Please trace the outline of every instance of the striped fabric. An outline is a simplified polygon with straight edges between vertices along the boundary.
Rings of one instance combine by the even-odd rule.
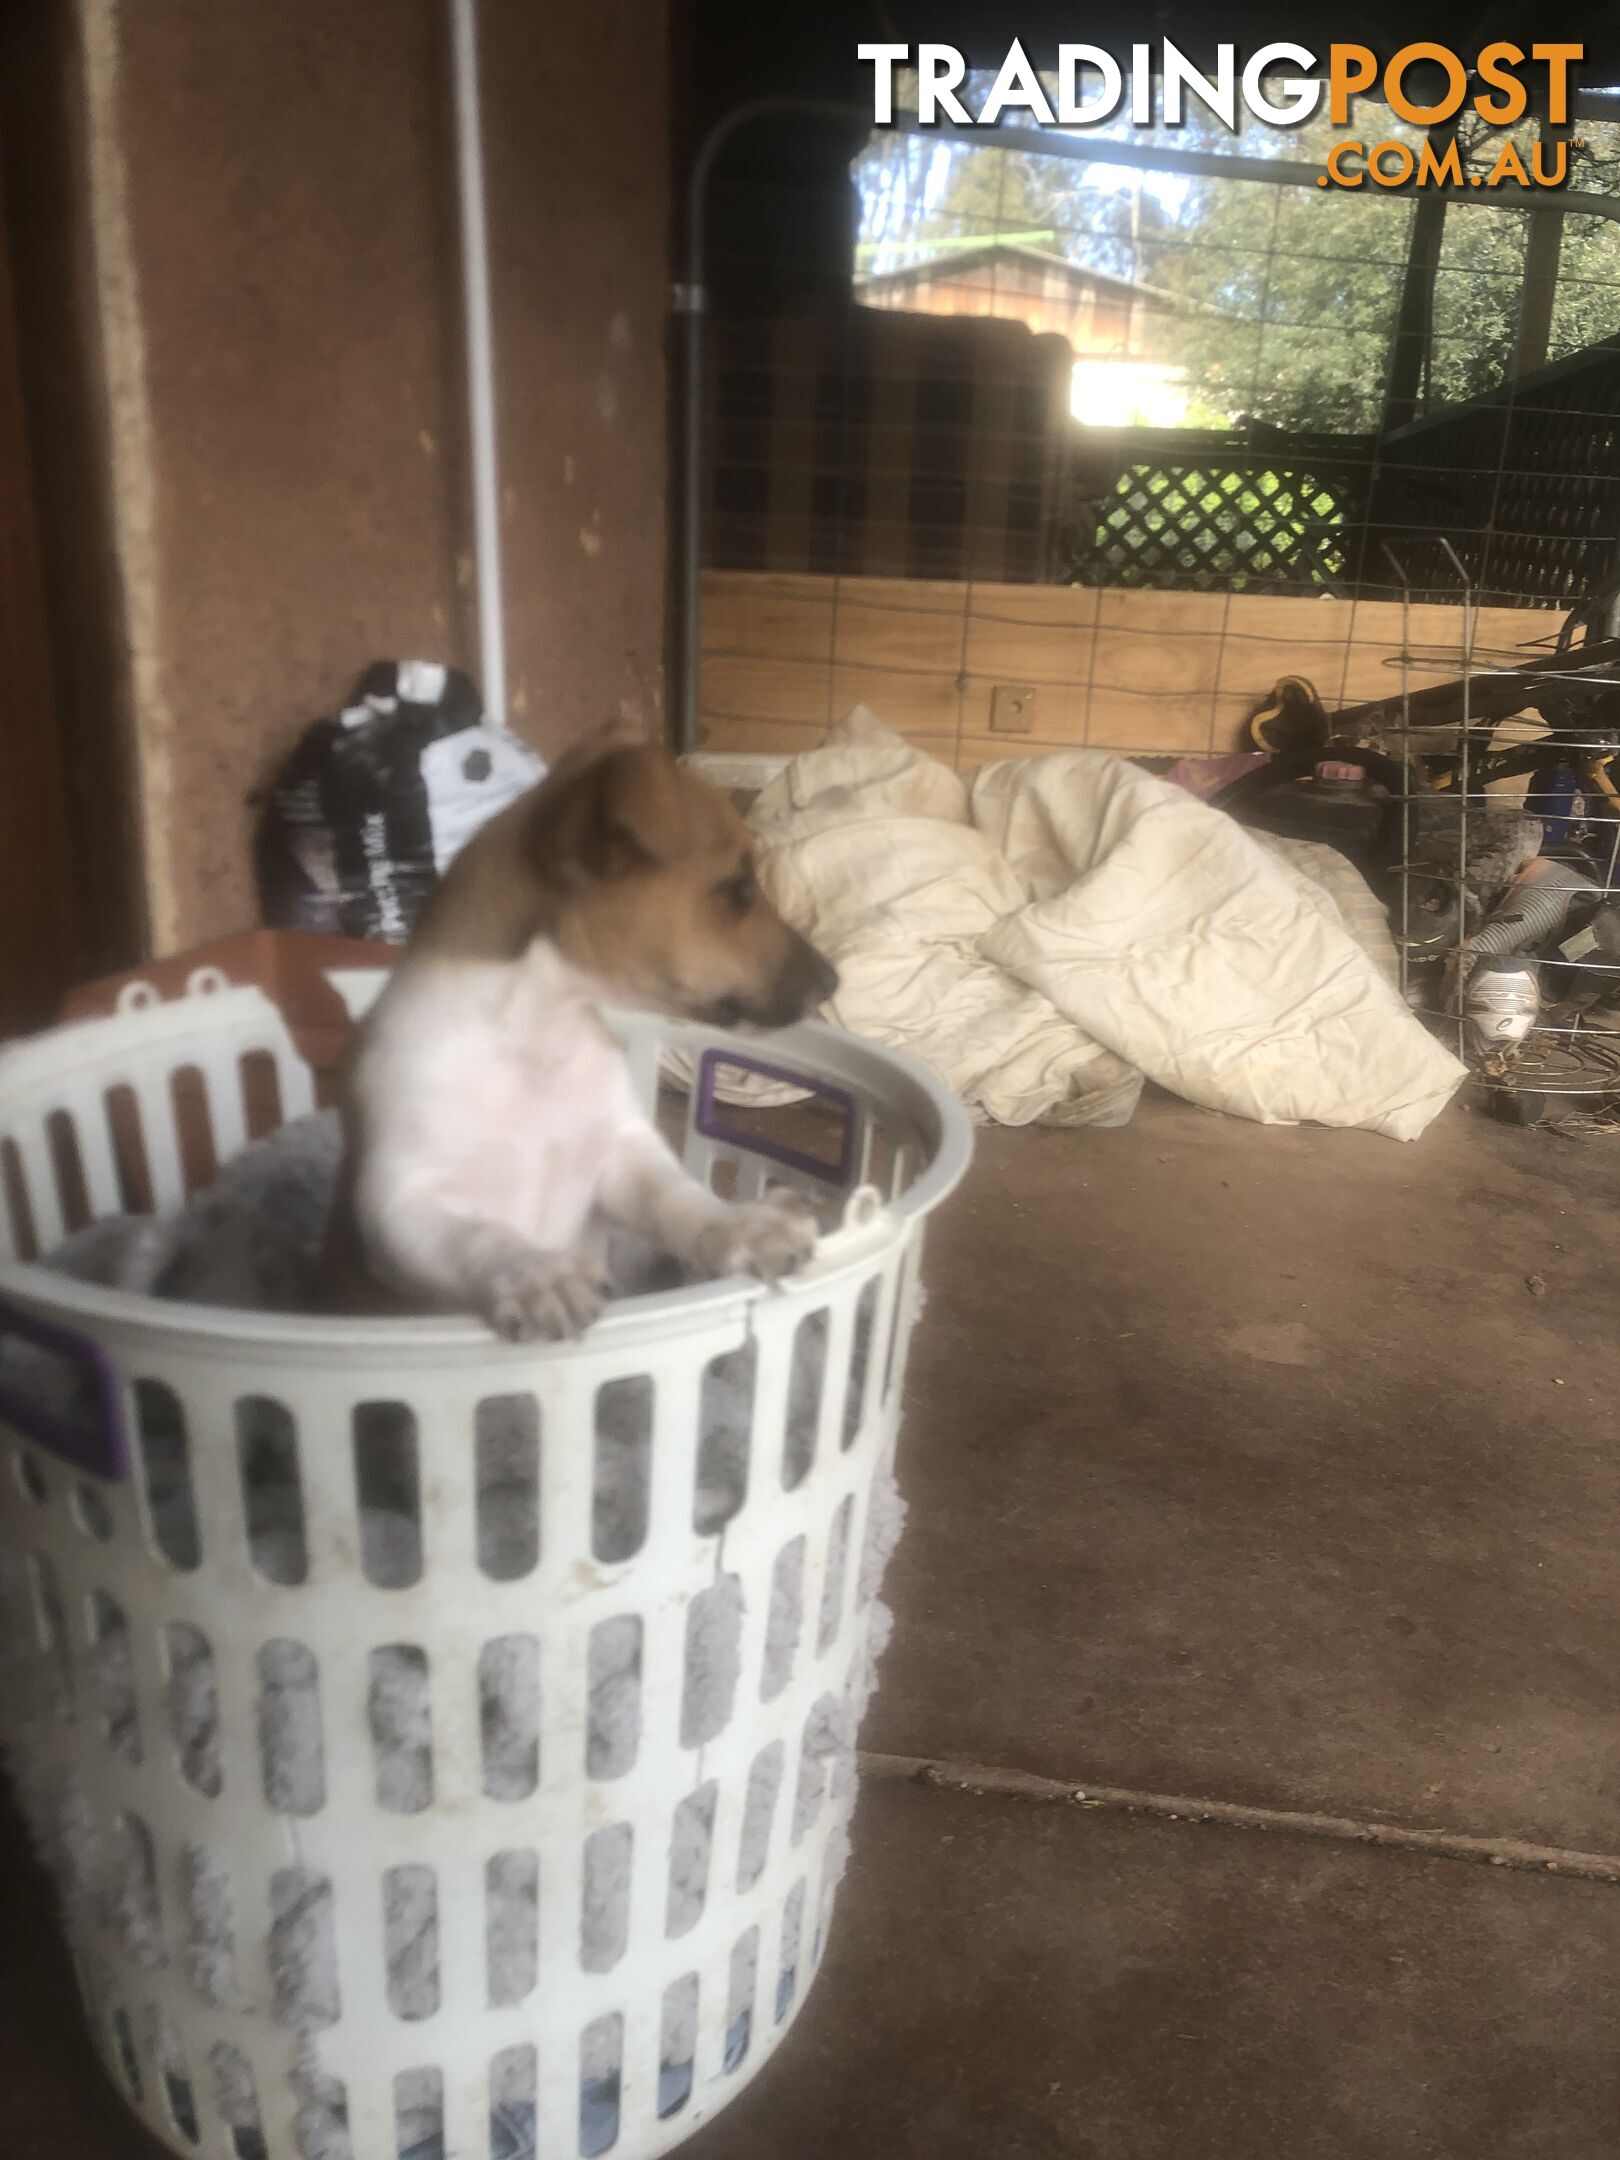
[[[854,307],[832,313],[714,324],[708,387],[707,564],[713,568],[1023,582],[1049,581],[1064,574],[1072,355],[1066,341],[1011,321],[923,315]]]
[[[1248,835],[1254,842],[1310,879],[1334,903],[1344,929],[1390,984],[1399,985],[1399,963],[1387,911],[1359,869],[1342,852],[1327,843],[1291,839],[1251,828]]]

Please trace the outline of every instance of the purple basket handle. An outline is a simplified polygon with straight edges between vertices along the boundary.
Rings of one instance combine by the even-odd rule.
[[[858,1102],[849,1091],[792,1069],[728,1048],[711,1047],[700,1055],[693,1123],[696,1131],[706,1139],[738,1148],[847,1190],[852,1186],[860,1118]],[[765,1139],[726,1123],[718,1097],[718,1072],[724,1065],[802,1090],[843,1110],[844,1124],[838,1159],[833,1164],[779,1141]]]
[[[0,1357],[0,1416],[25,1436],[71,1466],[112,1483],[128,1475],[129,1456],[120,1379],[102,1349],[87,1336],[47,1320],[9,1300],[0,1298],[0,1353],[13,1337],[45,1351],[72,1368],[85,1385],[88,1416],[83,1422],[61,1416],[15,1385]]]

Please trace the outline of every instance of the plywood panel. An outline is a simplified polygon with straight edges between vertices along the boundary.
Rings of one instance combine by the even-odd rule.
[[[906,735],[927,739],[934,748],[953,743],[959,728],[961,652],[967,614],[963,587],[919,581],[839,579],[833,622],[837,662],[830,685],[835,714],[861,702],[870,705]]]
[[[1027,755],[1074,745],[1165,755],[1228,748],[1237,742],[1244,718],[1281,675],[1310,679],[1330,706],[1398,694],[1404,674],[1414,688],[1460,673],[1465,620],[1461,608],[1322,599],[713,572],[705,581],[702,682],[706,747],[746,750],[794,747],[857,702],[868,703],[902,732],[965,768],[994,755]],[[1555,610],[1480,610],[1471,623],[1477,664],[1508,665],[1547,643],[1561,618]],[[1008,736],[990,731],[996,684],[1033,685],[1036,694],[1029,734]]]
[[[705,657],[702,668],[703,718],[738,720],[785,721],[824,728],[840,714],[830,697],[830,670],[827,663],[736,653]]]
[[[960,729],[962,696],[955,674],[876,667],[840,666],[832,672],[832,711],[837,718],[857,704],[865,702],[902,733],[925,738],[936,745],[942,740],[953,743]]]
[[[795,755],[814,748],[823,740],[825,729],[767,720],[706,719],[703,723],[699,748],[705,752],[722,753],[781,753]]]
[[[833,598],[830,581],[766,574],[741,577],[710,573],[701,581],[702,642],[706,653],[722,651],[801,660],[826,660],[831,656],[833,637]]]
[[[1118,748],[1204,749],[1210,743],[1214,714],[1214,700],[1230,602],[1226,595],[1149,593],[1115,589],[1101,595],[1094,661],[1090,740]]]
[[[1083,690],[1091,677],[1090,657],[1099,596],[1094,588],[1004,586],[963,588],[971,603],[963,648],[966,673],[987,683],[997,681],[1024,682]]]

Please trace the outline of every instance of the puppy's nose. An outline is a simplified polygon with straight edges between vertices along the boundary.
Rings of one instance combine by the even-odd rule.
[[[806,1004],[809,1009],[819,1007],[835,994],[839,985],[838,971],[817,949],[809,946],[808,951],[812,965]]]
[[[839,980],[837,969],[807,940],[798,936],[786,974],[801,1012],[813,1012],[836,992]]]
[[[809,941],[795,934],[789,954],[777,977],[770,1003],[770,1025],[784,1025],[814,1011],[837,990],[839,977],[836,970]]]

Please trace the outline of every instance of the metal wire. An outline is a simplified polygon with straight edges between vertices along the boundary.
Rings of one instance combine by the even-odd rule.
[[[1509,212],[1519,235],[1550,206],[1568,222],[1552,307],[1555,341],[1590,335],[1594,309],[1620,282],[1586,272],[1620,201],[1584,188],[1448,190],[1425,343],[1438,401],[1461,374],[1487,386],[1397,429],[1256,422],[1280,370],[1308,366],[1314,339],[1367,358],[1355,413],[1388,402],[1415,187],[1367,194],[1367,237],[1349,259],[1311,227],[1318,165],[1086,134],[920,127],[902,117],[851,297],[749,326],[750,347],[711,308],[709,216],[718,161],[742,130],[795,117],[859,130],[866,116],[815,100],[783,97],[739,108],[707,136],[693,168],[682,308],[686,346],[681,725],[689,748],[706,720],[728,744],[808,742],[859,697],[909,699],[924,741],[958,766],[983,753],[990,676],[1063,698],[1062,739],[1168,760],[1188,750],[1197,656],[1208,650],[1206,744],[1244,682],[1259,696],[1312,632],[1243,609],[1244,594],[1342,595],[1316,637],[1324,698],[1390,738],[1409,777],[1441,746],[1452,764],[1441,785],[1400,787],[1397,940],[1403,990],[1418,999],[1420,838],[1437,835],[1460,900],[1478,867],[1470,813],[1498,806],[1500,700],[1556,700],[1573,723],[1524,748],[1532,804],[1553,760],[1608,756],[1617,740],[1572,708],[1609,677],[1552,645],[1556,630],[1525,613],[1522,640],[1500,609],[1566,608],[1620,560],[1620,335],[1521,379],[1466,366],[1472,347],[1512,361],[1513,308],[1496,297],[1523,283],[1524,239],[1499,268],[1473,246],[1490,221],[1449,222],[1458,206]],[[985,336],[965,374],[967,317],[1034,316],[1008,236],[1035,232],[1014,163],[1038,158],[1172,178],[1249,202],[1246,232],[1207,233],[1144,217],[1143,187],[1093,202],[1059,190],[1038,257],[1076,274],[1052,289],[1060,336],[1084,324],[1082,308],[1116,306],[1121,351],[1154,354],[1149,300],[1225,326],[1230,363],[1216,427],[1031,425],[1032,373]],[[714,567],[821,578],[815,637],[796,637],[787,614],[702,638],[700,578],[705,554]],[[1150,636],[1188,662],[1136,680],[1109,639],[1130,626],[1119,589],[1203,595],[1184,622],[1161,610]],[[893,391],[871,324],[930,320],[933,358],[919,357],[905,426],[878,408]],[[1028,531],[991,527],[981,494],[1032,457]],[[1074,665],[1019,647],[1018,632],[1053,634],[1052,586],[1073,591]],[[993,159],[977,195],[947,207],[941,177]],[[1592,1026],[1551,1011],[1534,1042],[1590,1041]],[[1604,978],[1614,964],[1557,957],[1548,979]],[[1371,665],[1398,671],[1398,689],[1349,704]],[[791,234],[757,265],[791,287]],[[1620,821],[1609,848],[1600,903],[1620,888]],[[1467,1044],[1460,996],[1436,1021]],[[733,247],[727,271],[743,291],[751,263]],[[1397,603],[1399,650],[1378,606]]]
[[[902,113],[892,135],[918,144],[928,162],[964,147],[997,159],[1004,176],[1016,156],[1218,181],[1229,188],[1270,187],[1275,205],[1264,255],[1262,300],[1254,338],[1254,374],[1258,379],[1267,339],[1275,335],[1347,335],[1345,325],[1317,316],[1272,316],[1271,273],[1292,262],[1329,262],[1336,258],[1280,229],[1283,190],[1317,189],[1318,167],[1296,159],[1255,158],[1097,134],[1008,128],[963,130],[949,123],[926,130]],[[683,740],[695,742],[698,724],[698,577],[704,551],[704,368],[708,343],[707,238],[710,182],[723,151],[742,131],[792,117],[819,119],[842,128],[865,126],[865,114],[825,101],[787,96],[752,102],[725,116],[699,147],[689,187],[686,279],[676,294],[684,325],[686,421],[682,476],[682,639],[680,715]],[[1306,519],[1290,532],[1274,522],[1267,527],[1306,587],[1330,588],[1336,575],[1333,532]],[[1547,207],[1539,191],[1496,186],[1447,193],[1448,203],[1509,213],[1523,223],[1525,209]],[[1533,548],[1547,537],[1533,525],[1493,515],[1486,521],[1497,554],[1506,546]],[[1620,218],[1620,202],[1566,187],[1558,197],[1561,215]],[[997,235],[1008,229],[1002,185],[995,206],[953,213],[959,230]],[[1161,222],[1151,239],[1160,256],[1223,250],[1219,240],[1167,231]],[[1449,284],[1486,286],[1513,273],[1450,257],[1442,273]],[[1434,522],[1392,505],[1383,518],[1384,532],[1430,538]],[[1501,470],[1544,488],[1553,476],[1546,459],[1514,466],[1505,437],[1498,447]],[[1401,269],[1403,259],[1393,251],[1357,261],[1361,279]],[[1372,475],[1381,469],[1379,451],[1345,452],[1340,469]],[[1602,280],[1583,280],[1566,255],[1557,290],[1564,295]],[[1415,190],[1379,189],[1368,208],[1387,200],[1409,210]],[[902,485],[908,474],[876,465],[867,476],[872,484]],[[1464,347],[1474,332],[1437,325],[1435,341]],[[1134,280],[1141,283],[1141,240],[1134,230],[1128,241]],[[1584,461],[1562,467],[1572,487],[1591,479]],[[1206,589],[1230,590],[1214,572],[1190,581]],[[830,566],[837,575],[853,567],[846,554],[834,551]],[[1087,227],[1082,219],[1068,227],[1064,242],[1072,247]],[[1482,604],[1487,583],[1475,569],[1469,586]],[[749,533],[748,512],[733,513],[734,530]],[[1544,407],[1550,419],[1568,418],[1564,407],[1552,402]],[[769,521],[758,520],[752,538],[762,543]],[[1231,242],[1230,259],[1239,265],[1243,248]],[[1220,491],[1211,484],[1204,493],[1212,505]],[[1520,418],[1543,408],[1525,402]],[[1109,576],[1100,561],[1088,575]],[[996,311],[994,278],[988,308]]]

